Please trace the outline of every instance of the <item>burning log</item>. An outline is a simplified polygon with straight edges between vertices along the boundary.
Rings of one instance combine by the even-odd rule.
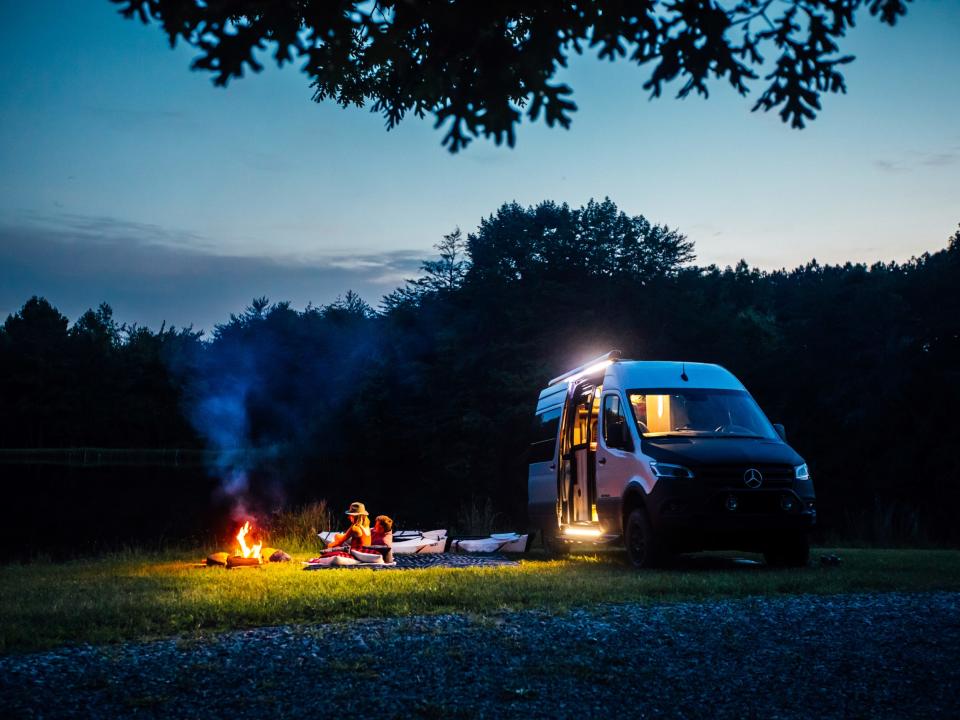
[[[227,558],[226,567],[230,569],[237,567],[248,567],[261,565],[261,559],[258,557],[231,556]]]
[[[224,552],[219,552],[209,555],[206,559],[206,564],[209,566],[226,566],[228,561],[228,553]]]

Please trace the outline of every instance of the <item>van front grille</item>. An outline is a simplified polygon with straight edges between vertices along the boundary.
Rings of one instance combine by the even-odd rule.
[[[749,469],[757,469],[763,476],[761,488],[787,488],[792,487],[795,475],[794,467],[787,465],[752,465],[739,464],[735,465],[718,465],[702,466],[694,471],[703,480],[706,486],[713,488],[722,488],[741,489],[745,487],[744,476]]]

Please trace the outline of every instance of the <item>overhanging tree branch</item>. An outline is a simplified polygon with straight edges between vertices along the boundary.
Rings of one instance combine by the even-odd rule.
[[[443,143],[452,153],[463,149],[477,136],[513,146],[522,117],[568,128],[575,108],[570,87],[554,79],[571,55],[594,50],[600,59],[629,61],[652,69],[643,87],[657,98],[668,84],[681,83],[676,96],[709,95],[709,82],[724,81],[743,96],[762,73],[768,84],[752,109],[773,110],[798,129],[821,110],[821,94],[847,91],[838,67],[854,59],[840,53],[839,42],[862,8],[890,26],[906,13],[908,0],[612,0],[581,0],[565,3],[541,0],[475,2],[471,0],[388,0],[353,2],[344,0],[111,0],[125,17],[160,23],[172,46],[180,40],[201,51],[191,67],[211,73],[215,84],[223,87],[247,71],[260,72],[262,55],[269,52],[279,66],[301,60],[318,102],[331,100],[343,106],[369,107],[383,116],[389,130],[411,113],[420,118],[433,114],[436,128],[445,128]],[[767,62],[762,51],[767,47],[777,54]],[[753,22],[763,22],[763,29],[752,31]]]

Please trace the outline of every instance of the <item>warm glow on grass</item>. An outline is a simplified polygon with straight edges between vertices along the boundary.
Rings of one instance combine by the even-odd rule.
[[[709,563],[662,571],[635,571],[626,566],[621,552],[594,553],[557,561],[535,556],[516,567],[379,571],[346,569],[304,572],[299,562],[310,556],[300,552],[291,563],[271,563],[236,571],[196,566],[206,552],[187,555],[132,553],[64,563],[38,562],[0,566],[0,652],[27,651],[71,643],[100,643],[273,625],[326,622],[364,618],[459,612],[480,614],[529,609],[553,612],[611,602],[658,602],[804,593],[825,594],[850,592],[960,590],[960,552],[954,550],[814,550],[813,557],[832,552],[844,558],[842,566],[772,571],[761,564]]]

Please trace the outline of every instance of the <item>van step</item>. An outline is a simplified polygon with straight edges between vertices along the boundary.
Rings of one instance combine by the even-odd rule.
[[[607,545],[619,541],[622,535],[614,533],[606,533],[595,536],[575,536],[567,535],[561,532],[556,539],[561,542],[572,545]]]

